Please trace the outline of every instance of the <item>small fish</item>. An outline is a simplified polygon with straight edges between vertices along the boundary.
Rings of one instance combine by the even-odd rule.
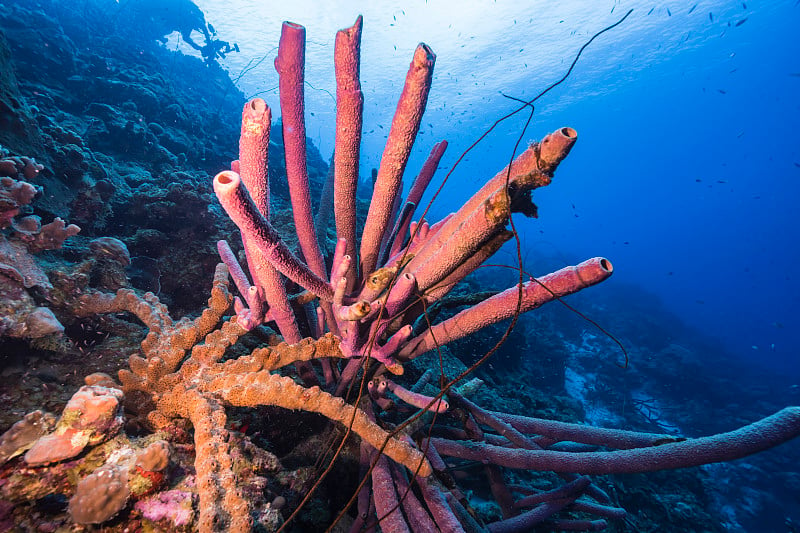
[[[747,8],[747,6],[745,2],[742,2],[743,9],[746,10]]]
[[[709,12],[709,18],[712,23],[713,23],[713,13],[711,12]]]
[[[698,4],[696,2],[690,9],[687,13],[687,14],[691,14],[694,11]]]
[[[667,9],[666,7],[666,9],[668,16],[672,17],[671,16],[671,12],[668,7]]]
[[[799,168],[800,168],[800,163],[796,162],[794,162],[794,165]]]
[[[655,7],[651,8],[648,12],[647,15],[649,15],[653,12],[654,8]]]
[[[727,92],[726,91],[722,89],[718,89],[718,92],[722,94],[727,94]]]
[[[702,180],[698,178],[699,179],[695,179],[695,182],[699,183],[703,181]]]
[[[610,13],[611,14],[613,14],[614,10],[616,6],[617,5],[614,5],[611,10]]]
[[[740,20],[736,22],[735,27],[738,27],[745,23],[748,19],[747,17],[745,18]]]
[[[724,184],[728,182],[724,180],[723,180],[717,180],[718,185],[719,184]]]

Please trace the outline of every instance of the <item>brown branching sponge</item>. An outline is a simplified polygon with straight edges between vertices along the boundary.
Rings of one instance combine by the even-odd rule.
[[[146,393],[155,407],[146,417],[156,429],[179,417],[190,420],[194,428],[194,438],[197,454],[195,463],[200,504],[199,526],[201,531],[250,531],[252,521],[248,504],[237,489],[228,441],[225,406],[275,406],[318,413],[349,427],[365,441],[399,463],[426,476],[433,471],[421,452],[400,438],[392,437],[360,410],[317,387],[305,388],[292,379],[271,372],[290,364],[322,358],[343,358],[338,339],[329,334],[315,340],[307,339],[293,345],[283,343],[274,347],[258,348],[249,355],[221,362],[226,349],[247,332],[234,319],[222,320],[233,301],[228,285],[228,268],[223,264],[218,264],[208,306],[197,319],[173,322],[164,306],[151,294],[141,297],[124,288],[115,294],[91,293],[80,297],[77,315],[87,315],[128,311],[137,316],[150,330],[142,344],[143,357],[131,356],[128,369],[120,370],[119,377],[125,394]]]

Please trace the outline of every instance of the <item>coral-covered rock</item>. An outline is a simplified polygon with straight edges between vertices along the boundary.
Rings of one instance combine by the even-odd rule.
[[[56,333],[63,333],[64,327],[50,309],[45,307],[37,307],[25,317],[24,326],[25,324],[25,337],[33,339]]]
[[[110,375],[100,372],[96,372],[89,375],[84,378],[84,381],[87,386],[97,386],[113,388],[122,388],[114,380]]]
[[[0,278],[3,282],[0,289],[0,336],[35,339],[63,332],[64,327],[50,308],[41,305],[41,296],[49,300],[53,286],[35,254],[42,251],[61,248],[65,239],[75,235],[81,230],[78,226],[66,223],[58,217],[43,226],[38,215],[19,216],[23,208],[31,202],[38,193],[39,189],[27,182],[15,179],[11,176],[36,176],[43,167],[32,159],[24,157],[0,158],[0,174],[11,174],[0,178],[0,231],[0,261]],[[32,293],[27,290],[36,288]]]
[[[8,240],[0,233],[0,273],[14,279],[27,289],[34,287],[42,288],[45,292],[52,288],[52,287],[44,271],[29,252],[24,242]]]
[[[67,404],[57,424],[54,432],[38,439],[25,456],[25,462],[30,465],[40,465],[57,462],[77,456],[86,446],[98,444],[114,436],[119,430],[123,422],[121,408],[122,390],[98,386],[84,386],[76,392]]]
[[[98,524],[109,520],[126,506],[130,493],[127,482],[128,474],[127,468],[118,465],[108,464],[99,468],[78,483],[74,496],[69,501],[69,514],[73,521],[80,524]]]
[[[4,159],[0,161],[0,179],[0,229],[8,227],[11,223],[12,219],[20,213],[20,209],[31,202],[36,195],[38,191],[36,187],[24,181],[19,181],[14,179],[9,175],[17,176],[16,163],[10,159]]]
[[[147,448],[138,455],[136,461],[136,465],[146,471],[157,472],[165,469],[169,463],[170,451],[169,443],[163,440],[159,440],[150,444]]]
[[[0,464],[4,463],[10,459],[24,452],[37,440],[45,434],[51,432],[55,424],[55,419],[54,415],[38,410],[27,414],[22,420],[17,422],[0,437]]]
[[[89,246],[90,255],[89,260],[93,262],[90,274],[90,281],[92,286],[107,291],[114,291],[129,286],[126,269],[131,263],[131,258],[125,243],[116,238],[108,237],[101,237],[90,241]]]
[[[89,248],[93,258],[97,260],[104,259],[108,259],[119,263],[123,266],[128,266],[130,263],[130,255],[126,246],[123,242],[118,239],[110,237],[103,237],[92,240],[89,245]]]
[[[53,313],[47,308],[37,306],[34,300],[24,287],[21,276],[17,270],[4,263],[0,262],[0,335],[17,338],[34,339],[47,335],[63,331],[63,327]],[[0,257],[2,253],[4,241],[0,238]],[[48,281],[46,287],[50,287]]]
[[[31,215],[12,220],[11,226],[15,232],[24,235],[34,235],[40,231],[42,226],[40,217],[36,215]]]

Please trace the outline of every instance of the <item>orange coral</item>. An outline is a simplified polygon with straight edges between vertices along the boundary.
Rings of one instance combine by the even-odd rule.
[[[164,427],[172,418],[188,418],[194,427],[197,483],[200,500],[199,530],[204,531],[249,531],[252,526],[248,501],[240,494],[233,471],[225,405],[251,406],[270,405],[319,413],[348,426],[373,447],[384,449],[387,456],[424,476],[431,474],[430,465],[418,450],[403,440],[392,437],[370,419],[365,413],[317,387],[305,388],[292,380],[271,372],[292,363],[330,357],[344,358],[337,338],[329,334],[315,340],[306,339],[297,344],[258,348],[248,355],[222,362],[224,351],[247,332],[234,319],[223,321],[223,315],[231,308],[232,297],[228,289],[228,268],[221,263],[216,269],[209,305],[197,319],[173,322],[164,306],[150,293],[142,299],[129,290],[121,289],[114,295],[93,292],[81,297],[75,312],[79,315],[127,311],[136,315],[151,330],[141,344],[144,357],[132,356],[129,360],[130,368],[121,370],[118,375],[125,393],[144,393],[152,399],[155,407],[146,417],[153,427]]]

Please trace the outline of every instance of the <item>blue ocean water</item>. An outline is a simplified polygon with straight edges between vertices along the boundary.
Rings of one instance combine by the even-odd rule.
[[[332,151],[335,89],[332,67],[333,38],[337,29],[351,25],[357,14],[363,13],[362,80],[366,100],[362,176],[377,165],[410,56],[418,41],[428,43],[437,54],[433,90],[409,170],[418,168],[434,142],[445,138],[451,143],[442,165],[443,170],[496,120],[518,105],[502,95],[528,99],[562,77],[580,48],[593,34],[634,10],[622,24],[600,37],[586,49],[568,79],[537,102],[534,120],[524,139],[536,139],[565,124],[577,129],[580,139],[551,186],[536,193],[541,219],[517,225],[527,256],[555,254],[575,260],[602,254],[615,264],[614,280],[597,291],[615,291],[618,283],[637,284],[652,293],[689,325],[721,342],[729,353],[800,378],[799,280],[795,272],[800,232],[794,218],[800,183],[800,144],[795,126],[799,123],[800,41],[795,37],[800,11],[795,1],[755,2],[686,1],[682,2],[611,1],[593,2],[395,2],[366,5],[359,2],[295,2],[290,5],[262,7],[260,2],[197,2],[223,38],[238,43],[242,53],[230,55],[221,63],[234,75],[266,53],[270,59],[246,72],[238,82],[247,95],[260,94],[277,110],[276,74],[271,64],[282,19],[307,26],[307,130],[325,155]],[[509,120],[473,150],[453,176],[432,211],[437,216],[449,212],[469,195],[477,183],[504,167],[526,117],[521,114]]]

